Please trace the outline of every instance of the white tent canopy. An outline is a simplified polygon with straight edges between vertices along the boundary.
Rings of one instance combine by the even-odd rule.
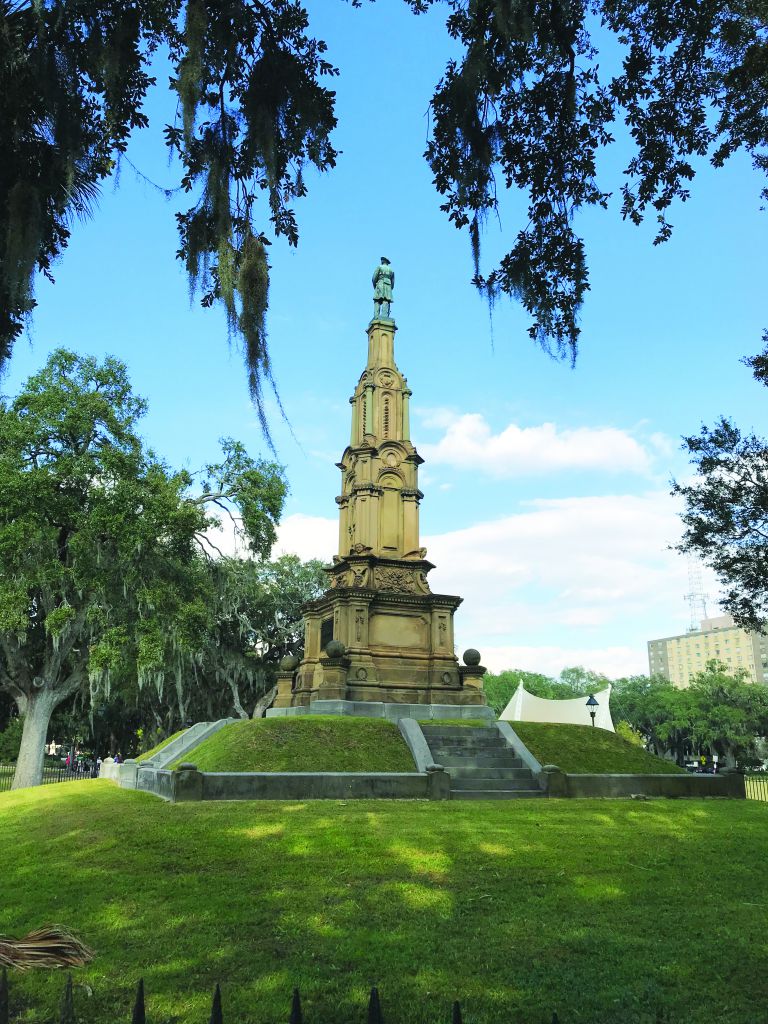
[[[596,711],[595,726],[615,733],[610,711],[609,702],[611,686],[593,695],[598,705],[591,709],[586,705],[586,696],[572,699],[548,699],[539,697],[525,691],[521,680],[512,698],[500,716],[501,720],[587,725],[591,725],[590,709]]]

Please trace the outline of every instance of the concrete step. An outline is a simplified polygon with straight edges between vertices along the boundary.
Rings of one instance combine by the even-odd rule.
[[[492,745],[506,745],[506,740],[501,735],[497,733],[486,735],[477,735],[467,730],[463,730],[463,735],[447,735],[440,733],[424,734],[429,742],[436,742],[465,745],[463,744]]]
[[[470,756],[493,755],[511,752],[511,748],[507,745],[503,743],[497,744],[466,744],[435,742],[429,742],[430,749],[433,753],[460,754],[464,756]]]
[[[529,798],[541,798],[544,794],[538,789],[520,790],[508,790],[504,791],[492,790],[473,790],[451,791],[451,800],[499,800]]]
[[[469,765],[457,766],[444,766],[451,779],[473,779],[477,778],[488,779],[506,779],[531,778],[531,772],[527,767],[505,768],[499,768],[477,767]]]
[[[523,761],[511,752],[494,755],[482,755],[468,758],[457,754],[446,754],[434,759],[445,767],[476,767],[499,768],[524,768]]]
[[[526,777],[521,777],[516,779],[475,777],[452,778],[450,787],[452,793],[462,791],[507,791],[528,790],[535,786],[529,771]]]
[[[495,738],[500,735],[496,727],[454,727],[434,725],[422,725],[422,731],[429,740],[432,736],[459,737]]]

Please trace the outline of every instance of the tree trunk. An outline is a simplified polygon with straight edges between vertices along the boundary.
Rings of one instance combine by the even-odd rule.
[[[273,704],[277,694],[278,685],[275,685],[258,701],[254,709],[253,716],[254,719],[264,717],[265,713]]]
[[[247,711],[243,707],[240,700],[238,685],[230,678],[229,683],[233,698],[233,705],[236,712],[241,719],[247,719],[250,717]]]
[[[55,708],[68,694],[44,689],[35,694],[29,694],[26,699],[26,705],[20,749],[12,786],[12,790],[40,785],[42,779],[46,737],[51,714]]]

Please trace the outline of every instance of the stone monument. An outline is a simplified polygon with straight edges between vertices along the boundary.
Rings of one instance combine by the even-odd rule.
[[[448,709],[442,718],[466,705],[489,716],[482,688],[483,668],[477,651],[467,651],[462,666],[454,653],[454,614],[462,599],[456,596],[431,593],[427,577],[433,567],[420,543],[418,470],[422,461],[410,439],[408,383],[394,361],[394,341],[397,328],[390,315],[395,274],[385,256],[374,273],[374,315],[368,326],[368,361],[351,399],[351,439],[340,460],[341,494],[336,499],[339,509],[338,553],[328,567],[329,589],[321,598],[305,606],[305,654],[303,660],[286,659],[281,667],[275,704],[268,715],[303,713],[316,702],[336,701],[322,710],[355,711],[337,702],[377,702],[390,706],[382,712],[397,718],[393,705],[419,707],[426,718],[424,704]],[[373,706],[358,708],[358,713],[374,713]]]

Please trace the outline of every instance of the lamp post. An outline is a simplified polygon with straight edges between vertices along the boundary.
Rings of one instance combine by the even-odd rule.
[[[586,702],[586,705],[589,709],[589,715],[590,713],[592,727],[596,726],[595,725],[595,721],[596,713],[595,708],[599,706],[598,703],[593,694],[590,694]]]

